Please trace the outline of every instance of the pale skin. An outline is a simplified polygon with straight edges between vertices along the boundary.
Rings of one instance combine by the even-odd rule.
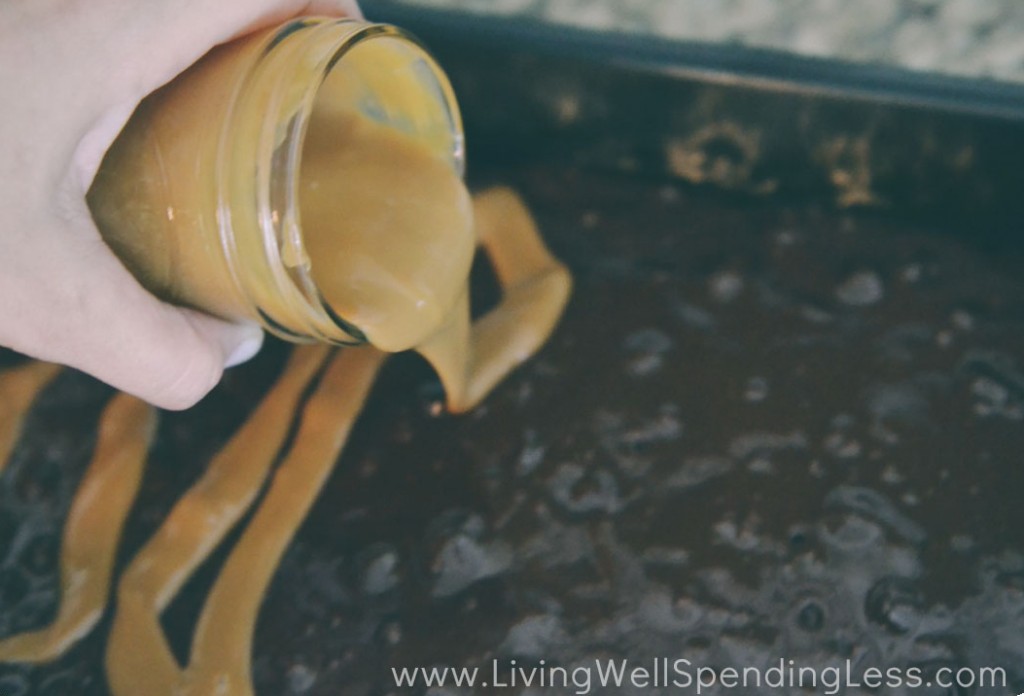
[[[85,204],[85,195],[104,154],[141,99],[180,73],[215,45],[298,15],[361,16],[355,0],[224,0],[216,3],[196,0],[152,0],[141,4],[127,0],[15,0],[0,3],[0,91],[7,96],[0,103],[0,208],[5,212],[0,229],[0,344],[44,361],[72,366],[158,406],[177,410],[194,404],[218,382],[225,366],[245,361],[259,350],[263,333],[256,324],[233,324],[159,301],[136,282],[102,241]]]

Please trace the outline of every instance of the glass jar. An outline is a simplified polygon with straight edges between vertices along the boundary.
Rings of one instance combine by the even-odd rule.
[[[217,48],[180,76],[144,100],[106,155],[86,199],[104,239],[139,280],[159,297],[230,319],[256,320],[272,333],[289,340],[355,344],[366,340],[361,331],[331,309],[318,289],[304,245],[298,187],[305,137],[311,117],[344,108],[413,137],[445,159],[461,178],[464,166],[464,143],[460,116],[451,86],[439,66],[413,37],[396,27],[347,19],[303,18]]]

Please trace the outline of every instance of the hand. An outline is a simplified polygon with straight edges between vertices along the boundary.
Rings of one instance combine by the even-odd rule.
[[[85,194],[105,153],[141,99],[177,75],[215,45],[299,15],[361,16],[355,0],[220,0],[216,2],[193,0],[88,0],[80,3],[55,0],[9,0],[0,6],[0,212],[0,344],[43,360],[70,365],[161,407],[177,409],[193,405],[218,382],[225,367],[245,361],[259,350],[263,335],[258,326],[231,324],[196,311],[172,306],[157,300],[135,281],[100,238],[85,203]]]

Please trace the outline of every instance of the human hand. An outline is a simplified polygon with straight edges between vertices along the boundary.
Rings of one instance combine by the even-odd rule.
[[[12,0],[0,4],[0,208],[0,344],[40,359],[70,365],[156,405],[174,409],[192,406],[218,382],[224,368],[248,360],[258,351],[264,335],[258,326],[232,324],[202,313],[161,302],[141,287],[106,246],[92,220],[84,198],[103,156],[142,98],[193,64],[213,46],[298,15],[361,16],[355,0],[219,0],[154,0],[144,3],[122,0],[63,1],[59,0]]]

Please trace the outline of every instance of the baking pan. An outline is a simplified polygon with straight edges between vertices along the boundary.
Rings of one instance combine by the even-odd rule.
[[[452,73],[467,118],[471,147],[483,157],[549,157],[645,175],[666,176],[755,194],[829,199],[839,206],[860,206],[944,219],[953,214],[970,221],[978,216],[1012,226],[1022,213],[1019,166],[1024,145],[1024,85],[903,70],[884,65],[854,64],[723,44],[705,44],[584,30],[526,19],[438,11],[379,0],[367,5],[372,15],[415,29]]]
[[[783,659],[813,669],[848,665],[855,682],[870,669],[917,669],[931,681],[943,670],[1001,670],[1006,684],[919,688],[913,693],[1016,694],[1024,690],[1024,466],[1024,294],[1020,248],[1022,126],[1020,89],[722,47],[679,45],[374,3],[367,13],[408,26],[431,46],[452,76],[466,111],[471,185],[507,182],[524,193],[553,249],[575,271],[575,296],[551,343],[470,415],[438,415],[441,388],[422,360],[405,354],[390,361],[325,491],[286,556],[261,613],[254,658],[257,691],[264,694],[368,694],[569,693],[582,689],[512,687],[513,666],[586,668],[608,658],[647,668],[661,659],[685,659],[696,667],[769,669]],[[56,609],[59,527],[93,444],[98,412],[111,392],[88,377],[68,371],[42,395],[0,486],[0,635],[41,625]],[[274,341],[190,412],[164,414],[140,498],[128,523],[122,558],[130,558],[274,379],[288,348]],[[0,694],[106,694],[102,665],[107,621],[53,666],[0,665]],[[164,625],[181,655],[217,563],[215,558],[165,614]],[[399,687],[393,668],[475,667],[489,687]],[[587,694],[684,693],[673,687],[602,686],[593,671]],[[493,296],[486,268],[478,268],[477,298]]]

